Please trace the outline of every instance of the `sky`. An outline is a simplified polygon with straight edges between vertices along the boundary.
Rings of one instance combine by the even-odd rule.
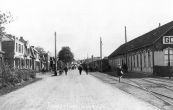
[[[15,19],[15,21],[11,23],[6,26],[6,32],[20,38],[22,35],[25,40],[29,40],[30,44],[36,47],[40,46],[54,55],[55,53],[55,38],[54,34],[56,31],[57,39],[57,52],[59,52],[63,46],[69,46],[76,60],[78,59],[91,58],[91,56],[98,57],[100,56],[100,36],[103,44],[102,47],[102,56],[104,57],[108,56],[116,49],[125,42],[125,27],[126,25],[127,38],[127,42],[154,29],[158,27],[159,23],[163,25],[169,22],[173,21],[173,0],[0,0],[0,10],[3,12],[11,12]]]

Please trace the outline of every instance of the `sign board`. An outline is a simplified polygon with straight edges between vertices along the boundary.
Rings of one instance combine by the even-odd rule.
[[[163,36],[163,44],[173,44],[173,36]]]

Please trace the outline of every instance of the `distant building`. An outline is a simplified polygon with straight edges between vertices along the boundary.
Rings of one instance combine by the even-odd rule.
[[[108,56],[110,66],[112,67],[112,71],[115,71],[117,67],[118,64],[124,65],[122,64],[127,64],[128,68],[129,71],[146,72],[144,73],[152,74],[152,73],[157,75],[164,76],[173,76],[173,21],[172,21],[151,31],[144,34],[120,46],[113,52]]]

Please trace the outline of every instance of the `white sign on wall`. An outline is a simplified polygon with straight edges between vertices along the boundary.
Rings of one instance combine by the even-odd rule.
[[[163,36],[163,44],[173,44],[173,36]]]

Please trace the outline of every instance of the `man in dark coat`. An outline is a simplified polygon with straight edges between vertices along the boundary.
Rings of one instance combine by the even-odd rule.
[[[78,69],[80,74],[81,75],[83,67],[81,66],[83,65],[79,65]]]
[[[121,78],[123,74],[123,72],[120,64],[118,64],[117,73],[119,78],[119,82],[121,82]]]
[[[68,71],[67,65],[65,65],[64,69],[66,76]]]

